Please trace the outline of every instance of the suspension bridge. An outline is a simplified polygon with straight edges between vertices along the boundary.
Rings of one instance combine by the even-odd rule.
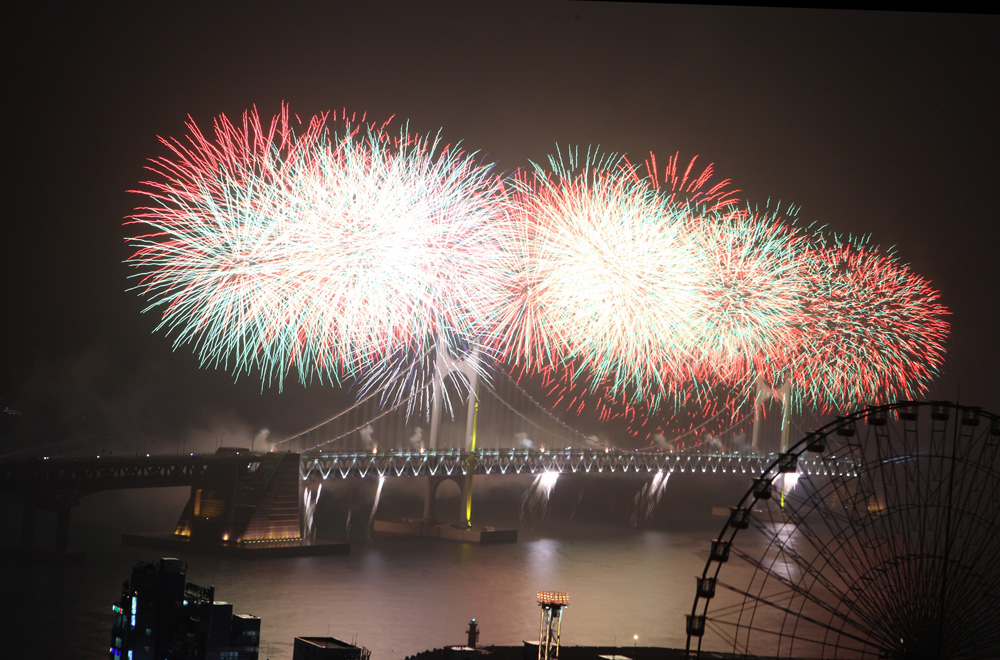
[[[320,485],[331,480],[421,478],[426,483],[423,522],[436,520],[436,489],[446,480],[456,481],[462,490],[460,520],[465,527],[473,527],[472,488],[474,476],[567,474],[606,475],[686,473],[757,475],[781,452],[776,430],[765,433],[766,445],[749,442],[751,419],[712,435],[695,429],[645,450],[623,449],[578,431],[544,407],[515,381],[502,375],[488,382],[472,374],[467,388],[423,387],[406,396],[388,400],[392,387],[367,394],[349,408],[279,442],[267,453],[227,447],[214,454],[152,455],[129,457],[55,458],[0,462],[0,492],[18,495],[23,501],[22,548],[32,548],[36,510],[49,510],[57,513],[57,551],[67,549],[69,510],[88,494],[102,490],[172,486],[188,486],[192,493],[172,535],[179,540],[231,544],[300,542],[308,538]],[[796,456],[793,471],[816,476],[852,476],[857,467],[844,458]]]

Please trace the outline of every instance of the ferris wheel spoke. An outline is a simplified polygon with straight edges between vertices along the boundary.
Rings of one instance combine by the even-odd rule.
[[[843,630],[793,608],[781,602],[782,594],[778,593],[768,595],[754,594],[719,580],[718,585],[733,592],[755,603],[767,606],[788,616],[794,621],[805,621],[839,637],[845,637],[861,644],[863,648],[871,646],[870,637],[866,637]],[[750,626],[743,626],[748,629],[779,636],[783,634],[781,630],[777,631],[765,628],[754,628]],[[854,622],[848,622],[862,634],[868,635],[869,631]],[[823,644],[827,642],[805,638],[800,638],[806,641]],[[791,596],[785,596],[790,600]]]
[[[706,627],[710,627],[719,637],[730,640],[733,651],[738,655],[751,654],[748,647],[740,645],[736,636],[737,632],[750,633],[756,633],[778,639],[789,636],[765,627],[752,625],[744,626],[722,619],[706,619]],[[841,650],[861,654],[861,657],[873,656],[878,652],[869,645],[865,648],[841,647]],[[797,641],[816,645],[821,647],[829,644],[824,640],[808,637],[798,637]]]
[[[823,579],[819,572],[810,569],[807,562],[796,561],[797,565],[804,568],[810,577],[814,577],[814,584],[809,585],[798,583],[777,572],[766,571],[767,578],[776,581],[787,588],[789,592],[799,597],[804,601],[810,603],[817,608],[830,614],[831,618],[841,619],[859,629],[865,629],[843,611],[829,604],[833,602],[851,604],[852,602],[848,594],[839,589],[827,580]],[[749,562],[756,561],[753,557],[739,549],[735,548],[731,551],[741,558]],[[814,585],[821,581],[825,591],[814,591]]]
[[[940,402],[903,402],[869,409],[840,418],[810,434],[765,468],[739,506],[751,514],[743,525],[730,525],[725,555],[711,555],[704,575],[712,575],[720,594],[697,594],[710,632],[734,651],[755,655],[787,656],[911,658],[915,652],[953,659],[1000,657],[1000,484],[1000,416]],[[849,474],[802,475],[788,487],[786,470],[808,448],[825,460],[849,460],[857,467]],[[782,486],[781,500],[759,484]],[[712,649],[713,639],[698,639],[698,651]]]

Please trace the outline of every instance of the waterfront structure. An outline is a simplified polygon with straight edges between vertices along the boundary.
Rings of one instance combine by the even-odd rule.
[[[479,648],[478,641],[480,632],[477,621],[474,617],[470,622],[467,631],[467,644],[463,646],[448,646],[444,648],[443,660],[478,660],[484,655],[490,655],[489,651]]]
[[[267,453],[258,461],[238,463],[209,475],[191,487],[191,494],[174,530],[174,536],[198,542],[245,544],[302,541],[302,533],[299,506],[298,458],[294,455],[283,453]],[[233,454],[243,451],[234,449]]]
[[[293,646],[293,660],[370,660],[370,651],[366,648],[357,646],[332,637],[296,637]]]
[[[156,563],[138,562],[133,568],[131,576],[123,585],[121,599],[112,607],[116,615],[112,630],[109,660],[257,660],[259,652],[260,618],[247,614],[234,614],[232,604],[216,600],[213,586],[203,587],[186,581],[185,567],[180,559],[162,558]]]

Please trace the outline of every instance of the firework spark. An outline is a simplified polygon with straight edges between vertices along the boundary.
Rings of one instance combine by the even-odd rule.
[[[940,293],[891,253],[880,253],[865,240],[818,234],[814,240],[808,265],[810,280],[802,321],[801,341],[795,347],[790,366],[794,390],[799,392],[806,406],[823,410],[840,409],[867,403],[913,398],[921,393],[938,373],[944,358],[944,342],[950,329],[945,317],[949,312],[939,301]]]
[[[521,177],[517,198],[521,205],[518,216],[526,226],[522,233],[531,243],[524,251],[523,282],[514,317],[522,323],[514,360],[547,367],[569,359],[579,361],[593,385],[610,380],[615,390],[630,388],[640,397],[661,389],[660,365],[679,371],[691,363],[692,330],[689,317],[700,315],[706,300],[700,295],[705,271],[696,244],[685,230],[686,213],[655,192],[623,158],[588,153],[582,160],[576,150],[550,158],[550,172],[536,166],[533,178]]]
[[[235,122],[219,116],[209,136],[189,119],[184,140],[162,139],[169,155],[150,161],[151,178],[136,191],[148,200],[126,224],[142,228],[130,240],[137,289],[176,346],[191,344],[202,363],[240,374],[259,370],[265,383],[281,383],[293,371],[301,381],[359,379],[361,392],[379,390],[398,402],[441,380],[442,365],[463,363],[467,367],[447,370],[461,389],[470,369],[485,370],[498,358],[514,372],[541,379],[554,407],[581,413],[588,407],[604,421],[620,419],[652,436],[664,429],[650,418],[661,408],[690,430],[708,416],[730,422],[759,379],[774,385],[791,379],[799,404],[824,410],[921,393],[941,368],[948,326],[938,292],[894,257],[861,241],[801,232],[776,211],[742,205],[729,180],[672,155],[661,172],[653,154],[639,167],[624,157],[570,149],[505,181],[475,157],[435,135],[419,136],[345,113],[320,115],[303,122],[286,108],[267,121],[254,109]]]
[[[779,211],[753,211],[735,206],[724,210],[692,215],[693,232],[698,238],[707,263],[708,281],[702,292],[709,302],[707,312],[699,319],[698,342],[702,350],[700,361],[711,376],[708,380],[736,385],[743,388],[776,361],[783,360],[788,347],[801,344],[800,329],[807,286],[805,253],[806,237],[784,221]]]
[[[504,190],[487,165],[436,137],[392,136],[382,126],[345,124],[341,132],[330,132],[325,116],[312,119],[302,137],[293,134],[286,108],[266,129],[255,111],[246,114],[241,127],[222,117],[215,122],[215,140],[208,140],[191,120],[188,148],[170,140],[174,157],[159,159],[150,169],[159,176],[142,190],[159,204],[141,209],[133,218],[158,230],[130,240],[138,249],[129,262],[141,271],[139,289],[162,314],[161,328],[175,335],[175,345],[193,341],[203,363],[228,366],[239,372],[257,368],[279,384],[293,366],[304,382],[316,376],[331,380],[381,370],[398,359],[426,354],[430,347],[451,338],[466,343],[481,332],[504,282],[505,265],[503,204],[494,203]]]
[[[584,159],[573,150],[550,157],[548,169],[536,166],[532,176],[519,176],[512,205],[522,227],[521,286],[511,294],[503,355],[527,372],[543,372],[546,380],[559,384],[557,402],[566,400],[582,406],[588,397],[571,384],[580,380],[610,403],[623,398],[653,411],[664,401],[674,410],[718,393],[718,384],[737,389],[755,381],[758,366],[787,345],[798,321],[804,287],[799,272],[801,238],[781,221],[777,212],[761,212],[737,206],[729,180],[714,181],[711,165],[698,172],[694,159],[682,168],[677,154],[668,160],[661,183],[655,155],[650,155],[644,172],[624,159],[588,151]],[[602,418],[616,415],[604,408]]]
[[[154,202],[137,210],[129,226],[145,225],[147,232],[129,239],[136,251],[128,262],[138,270],[136,290],[150,301],[146,311],[156,310],[162,315],[158,329],[174,335],[174,347],[192,342],[203,364],[230,366],[237,372],[260,367],[268,380],[277,370],[280,380],[288,361],[276,339],[297,321],[288,304],[302,296],[281,252],[274,247],[295,242],[295,224],[288,201],[287,164],[325,146],[324,127],[327,116],[314,118],[298,137],[286,107],[278,117],[264,123],[255,109],[244,114],[239,124],[223,116],[214,121],[214,140],[207,137],[190,117],[186,142],[160,138],[172,155],[152,160],[148,168],[155,177],[136,191]]]

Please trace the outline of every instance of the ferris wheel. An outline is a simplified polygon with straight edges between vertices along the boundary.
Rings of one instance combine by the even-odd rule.
[[[980,409],[941,402],[905,402],[866,409],[841,418],[808,434],[787,451],[776,456],[731,512],[718,538],[713,540],[687,622],[687,644],[691,657],[718,657],[718,653],[788,658],[1000,658],[1000,417]],[[818,456],[823,462],[848,459],[855,468],[848,474],[800,474],[796,465],[802,455]]]

